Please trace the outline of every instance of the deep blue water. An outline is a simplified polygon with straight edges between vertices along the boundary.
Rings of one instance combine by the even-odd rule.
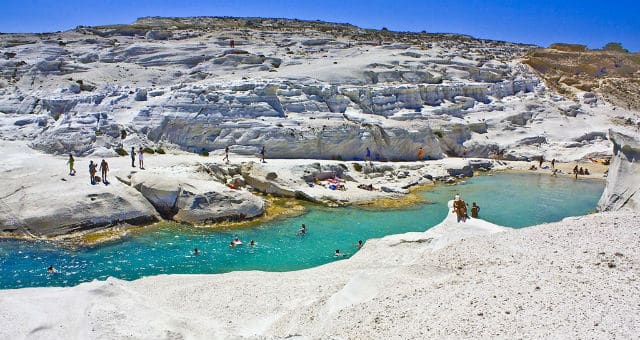
[[[439,223],[447,213],[446,202],[459,192],[467,203],[477,202],[481,206],[480,217],[498,224],[520,228],[545,222],[557,221],[568,216],[583,215],[594,210],[604,187],[604,182],[536,175],[516,174],[500,174],[493,176],[478,176],[456,186],[438,185],[435,189],[421,193],[429,202],[412,208],[378,211],[350,207],[340,208],[310,207],[304,215],[265,223],[256,227],[240,229],[209,229],[195,228],[169,223],[147,228],[141,232],[133,232],[118,241],[89,248],[69,249],[52,243],[15,240],[0,240],[0,289],[40,286],[68,286],[96,279],[105,279],[110,276],[131,280],[145,276],[167,273],[217,273],[242,270],[286,271],[312,267],[337,260],[333,255],[335,248],[349,256],[357,251],[356,241],[412,231],[423,231]],[[232,249],[228,244],[236,235],[246,243]],[[295,236],[302,222],[308,226],[307,236]],[[52,264],[59,272],[52,275],[45,270]],[[202,251],[198,256],[191,254],[195,246]],[[252,238],[258,244],[254,247],[247,245]]]

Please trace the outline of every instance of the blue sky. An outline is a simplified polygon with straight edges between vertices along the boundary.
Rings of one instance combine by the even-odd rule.
[[[554,42],[582,43],[592,48],[599,48],[608,42],[614,41],[633,51],[640,51],[640,0],[602,1],[584,0],[580,1],[546,0],[534,1],[520,0],[516,1],[498,0],[490,1],[466,0],[417,0],[413,1],[389,0],[350,1],[324,0],[320,1],[286,0],[201,1],[187,0],[176,1],[158,0],[110,0],[94,1],[60,0],[56,1],[38,0],[0,0],[0,32],[46,32],[71,29],[78,25],[95,25],[133,22],[139,16],[245,16],[278,17],[353,23],[359,27],[379,29],[386,26],[390,30],[464,33],[480,38],[512,41],[546,46]]]

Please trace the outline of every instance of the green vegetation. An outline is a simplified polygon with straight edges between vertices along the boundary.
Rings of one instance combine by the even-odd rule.
[[[152,148],[146,147],[144,148],[143,149],[143,153],[152,154],[156,153],[155,152]]]
[[[623,48],[621,43],[615,42],[609,42],[611,43],[607,43],[602,49],[605,51],[619,52],[623,53],[627,53],[629,52],[627,49]]]
[[[113,150],[120,156],[125,156],[129,155],[127,151],[120,147]]]

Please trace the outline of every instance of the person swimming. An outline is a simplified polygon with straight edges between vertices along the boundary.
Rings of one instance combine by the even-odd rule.
[[[51,264],[47,269],[47,270],[49,274],[53,274],[57,273],[57,271]]]
[[[238,236],[237,236],[233,239],[232,243],[234,243],[234,245],[241,245],[242,243],[242,241],[240,240]]]
[[[342,257],[346,255],[342,253],[341,253],[339,249],[336,249],[334,255],[334,257]]]
[[[301,236],[307,235],[306,234],[306,225],[304,224],[302,224],[300,229],[299,230],[297,234]]]
[[[236,243],[233,241],[231,241],[229,246],[231,247],[235,247]]]
[[[363,244],[363,241],[362,240],[358,240],[357,246],[359,249],[362,248]]]
[[[251,240],[250,242],[250,246],[255,246],[256,244],[254,240]]]
[[[194,248],[193,250],[193,254],[195,255],[199,255],[200,253],[199,249],[198,248]]]

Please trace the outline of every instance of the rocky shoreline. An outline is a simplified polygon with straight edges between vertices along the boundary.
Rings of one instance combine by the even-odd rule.
[[[356,205],[385,207],[384,201],[395,201],[395,207],[415,201],[410,194],[410,188],[430,186],[436,182],[453,183],[462,178],[474,175],[474,171],[528,171],[529,162],[502,161],[496,162],[490,160],[453,158],[432,161],[387,163],[349,162],[318,160],[268,159],[267,163],[261,163],[255,158],[232,154],[230,164],[221,161],[222,155],[202,156],[184,153],[145,156],[146,170],[130,167],[129,157],[104,157],[110,165],[109,184],[90,185],[88,172],[84,175],[82,169],[88,164],[89,158],[76,157],[77,174],[73,176],[65,174],[64,158],[42,154],[16,142],[1,142],[0,148],[11,161],[0,167],[0,194],[3,198],[0,223],[3,227],[2,237],[25,237],[39,239],[71,239],[93,233],[104,233],[109,240],[117,233],[108,233],[105,228],[125,233],[127,226],[145,226],[164,219],[195,225],[204,225],[250,221],[264,215],[266,207],[265,195],[305,201],[329,206]],[[588,178],[602,178],[603,167],[594,165]],[[550,169],[529,172],[550,174]],[[558,163],[559,170],[570,166]]]

